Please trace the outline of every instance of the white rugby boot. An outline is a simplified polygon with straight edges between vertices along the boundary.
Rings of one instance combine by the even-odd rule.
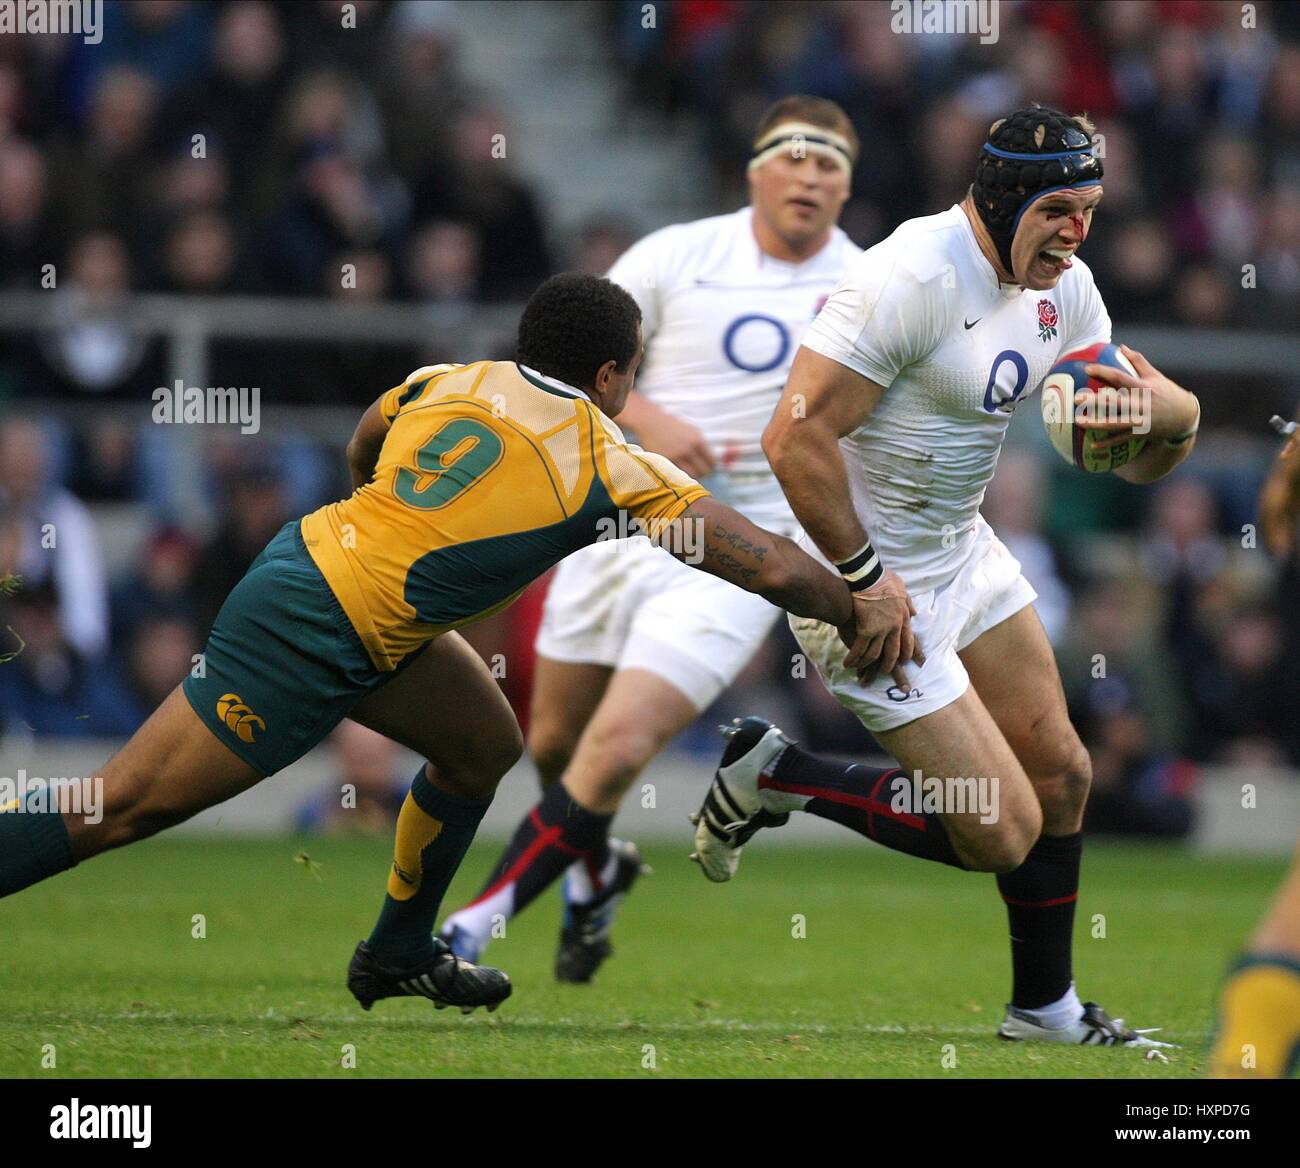
[[[1121,1046],[1149,1051],[1148,1057],[1165,1057],[1158,1054],[1159,1049],[1172,1049],[1176,1044],[1146,1038],[1160,1028],[1136,1029],[1126,1028],[1122,1019],[1112,1019],[1100,1005],[1094,1002],[1085,1002],[1081,1018],[1062,1028],[1051,1028],[1040,1025],[1030,1013],[1008,1005],[1005,1017],[997,1032],[999,1038],[1012,1041],[1033,1040],[1085,1045]]]
[[[695,826],[695,849],[690,858],[699,864],[707,878],[715,882],[729,881],[736,872],[742,847],[760,828],[781,826],[789,820],[789,810],[766,807],[758,785],[760,776],[770,772],[787,746],[793,744],[780,729],[763,719],[747,716],[719,729],[729,739],[701,809],[689,818]],[[769,793],[768,802],[780,802],[779,793]]]

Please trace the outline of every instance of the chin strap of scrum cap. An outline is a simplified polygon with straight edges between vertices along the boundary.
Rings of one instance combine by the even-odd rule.
[[[981,153],[972,190],[976,208],[987,228],[1006,270],[1012,273],[1011,246],[1022,215],[1031,202],[1048,192],[1099,185],[1104,170],[1087,134],[1067,115],[1045,107],[1028,107],[994,124]]]

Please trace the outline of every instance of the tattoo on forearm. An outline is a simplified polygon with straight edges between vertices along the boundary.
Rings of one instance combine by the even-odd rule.
[[[728,544],[742,555],[748,553],[761,562],[764,559],[769,549],[766,544],[756,544],[738,533],[725,528],[722,524],[718,523],[714,526],[713,537]]]
[[[734,582],[749,584],[757,574],[757,568],[743,564],[739,559],[726,553],[714,555],[714,563],[718,567],[726,570],[728,578]]]

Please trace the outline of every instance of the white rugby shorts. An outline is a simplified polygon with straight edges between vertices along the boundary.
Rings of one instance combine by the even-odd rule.
[[[982,517],[978,518],[970,553],[955,577],[942,587],[911,595],[917,611],[911,625],[927,658],[923,667],[910,663],[904,668],[912,688],[905,696],[887,674],[865,688],[843,663],[847,650],[834,628],[816,620],[790,616],[789,625],[830,692],[871,731],[895,729],[952,703],[966,691],[970,680],[958,654],[982,634],[1036,600],[1037,594],[1022,574],[1020,565]]]
[[[684,693],[701,712],[734,680],[761,644],[782,611],[762,598],[676,559],[644,538],[599,541],[563,559],[551,581],[535,646],[538,655],[560,662],[599,664],[617,669],[638,668],[653,672]]]

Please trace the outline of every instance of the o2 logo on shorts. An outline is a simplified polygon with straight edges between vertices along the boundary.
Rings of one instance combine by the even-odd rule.
[[[723,351],[729,363],[735,367],[750,373],[764,373],[781,365],[790,350],[790,334],[781,320],[762,314],[749,314],[737,318],[728,326],[723,339]],[[744,359],[737,355],[737,343],[744,332]],[[773,354],[767,359],[761,354]]]
[[[902,702],[914,698],[919,698],[923,696],[923,692],[920,689],[914,688],[905,693],[899,689],[897,685],[894,684],[889,686],[886,691],[886,695],[889,700],[896,702]]]

